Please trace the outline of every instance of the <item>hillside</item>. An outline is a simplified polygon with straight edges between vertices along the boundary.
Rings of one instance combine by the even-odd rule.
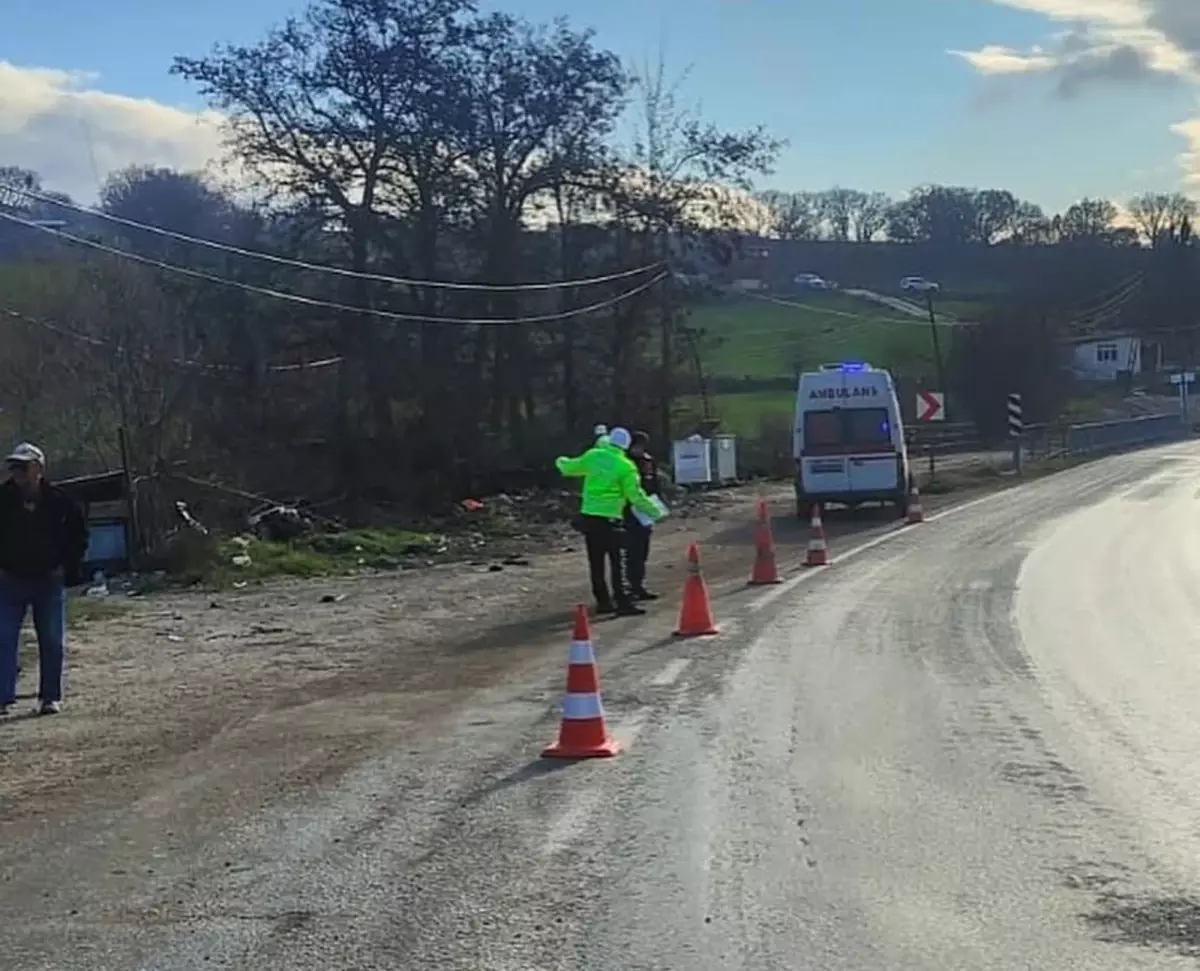
[[[838,294],[822,294],[778,297],[734,300],[702,306],[693,311],[689,324],[702,331],[700,355],[709,394],[710,417],[721,418],[721,430],[744,436],[759,436],[765,417],[770,425],[774,415],[790,415],[794,406],[794,377],[797,372],[840,360],[863,360],[892,371],[895,376],[929,380],[936,372],[929,323],[899,314],[869,302]],[[681,425],[702,417],[702,401],[695,395],[682,402]],[[943,357],[948,355],[955,328],[940,325],[939,336]]]
[[[922,376],[935,370],[929,323],[862,301],[839,295],[787,296],[774,303],[756,299],[703,306],[694,311],[689,324],[705,332],[703,360],[707,375],[737,378],[790,378],[797,371],[844,359],[866,360],[900,374]],[[940,327],[943,353],[948,349],[952,328]]]

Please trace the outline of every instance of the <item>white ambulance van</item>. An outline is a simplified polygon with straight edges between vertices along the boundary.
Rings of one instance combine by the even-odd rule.
[[[910,474],[904,431],[897,397],[890,373],[860,361],[823,365],[820,371],[801,374],[799,380],[794,434],[797,510],[798,516],[809,518],[814,503],[841,503],[853,508],[870,501],[894,505],[899,516],[906,515]]]

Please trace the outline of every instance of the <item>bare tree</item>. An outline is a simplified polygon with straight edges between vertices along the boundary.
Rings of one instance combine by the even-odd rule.
[[[771,217],[770,235],[786,240],[814,240],[820,238],[823,218],[818,205],[818,194],[809,192],[788,193],[776,191],[768,191],[759,194],[758,198],[769,210]]]
[[[1111,240],[1116,228],[1115,224],[1119,213],[1117,208],[1110,200],[1084,198],[1067,209],[1060,218],[1060,236],[1065,241],[1076,241],[1105,242]]]
[[[608,190],[616,217],[638,235],[645,255],[662,261],[674,256],[690,257],[697,247],[712,243],[712,230],[740,229],[753,175],[769,173],[784,143],[770,137],[762,126],[737,133],[727,132],[703,120],[698,111],[681,106],[679,92],[687,72],[674,82],[669,81],[662,56],[653,69],[646,67],[634,79],[640,98],[639,129],[623,163],[614,168]],[[659,420],[664,441],[670,438],[670,406],[673,399],[677,352],[673,335],[684,310],[676,295],[666,290],[658,308],[660,320]],[[622,395],[622,386],[617,382],[616,395]],[[741,190],[743,194],[730,193],[727,188]]]
[[[853,220],[855,241],[863,243],[872,242],[886,228],[888,213],[894,202],[883,192],[872,192],[870,193],[857,193],[854,202]]]
[[[1197,203],[1180,193],[1146,193],[1129,201],[1128,210],[1142,236],[1149,245],[1156,248],[1166,243],[1177,240],[1184,226],[1196,218],[1197,212]]]
[[[383,245],[383,218],[395,201],[387,196],[397,172],[395,159],[417,134],[416,123],[429,117],[428,104],[444,95],[447,113],[453,114],[460,79],[447,70],[447,54],[465,42],[464,18],[474,10],[470,0],[315,0],[302,17],[290,19],[254,46],[220,46],[208,58],[177,58],[172,71],[193,82],[230,120],[231,146],[239,161],[274,195],[307,200],[310,208],[327,211],[332,226],[345,235],[350,268],[362,274],[369,269],[373,250]],[[353,315],[344,322],[340,344],[345,358],[338,414],[342,442],[350,449],[343,457],[353,468],[380,467],[351,446],[363,438],[353,406],[360,367],[375,435],[394,438],[393,382],[390,378],[388,328],[380,328],[371,317]],[[348,282],[346,296],[358,306],[371,306],[373,291],[361,276]]]
[[[846,241],[850,239],[855,214],[860,210],[866,195],[858,191],[839,187],[835,187],[818,194],[817,206],[825,223],[828,227],[831,239],[838,241]]]

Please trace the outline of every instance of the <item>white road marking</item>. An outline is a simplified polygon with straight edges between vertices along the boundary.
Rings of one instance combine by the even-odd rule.
[[[591,819],[600,807],[602,791],[598,789],[589,789],[574,798],[568,807],[555,821],[546,835],[541,848],[543,855],[548,856],[564,851],[583,836]]]
[[[633,713],[611,730],[612,736],[620,743],[623,748],[629,748],[636,739],[645,723],[646,715],[645,711],[638,711]]]
[[[541,845],[543,855],[550,856],[568,849],[585,834],[591,820],[601,807],[606,796],[605,789],[593,788],[581,792],[572,798],[567,807],[552,824]],[[610,728],[610,733],[621,745],[624,750],[629,749],[644,725],[646,718],[645,711],[636,711],[615,726]],[[602,768],[607,759],[599,759],[594,762]],[[623,757],[623,753],[616,755],[617,760]]]
[[[649,682],[653,687],[666,687],[675,683],[691,663],[691,658],[678,658],[672,661]]]

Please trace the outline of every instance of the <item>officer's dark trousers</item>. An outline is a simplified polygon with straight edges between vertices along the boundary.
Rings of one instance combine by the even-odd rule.
[[[581,517],[587,552],[592,589],[597,605],[603,608],[613,604],[620,604],[629,601],[625,588],[622,568],[624,533],[622,521],[586,515]],[[610,573],[612,588],[611,594],[605,579],[606,564]]]
[[[631,593],[635,594],[644,590],[646,567],[651,544],[652,528],[642,525],[634,516],[626,516],[624,523],[625,529],[625,570]]]

